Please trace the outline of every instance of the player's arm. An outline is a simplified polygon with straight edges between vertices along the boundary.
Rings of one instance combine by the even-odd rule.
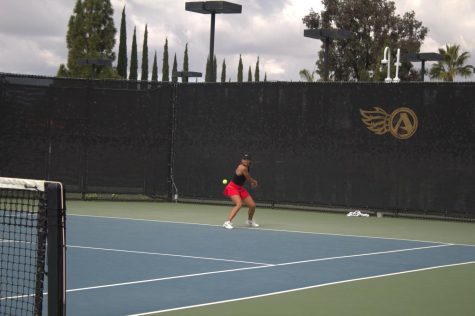
[[[248,170],[248,168],[242,165],[241,164],[238,168],[242,169],[240,170],[247,180],[248,180],[252,187],[256,187],[258,183],[257,182],[256,180],[252,178]]]

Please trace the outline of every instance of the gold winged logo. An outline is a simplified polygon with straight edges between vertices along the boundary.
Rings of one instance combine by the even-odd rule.
[[[389,131],[389,121],[390,115],[382,109],[378,107],[373,107],[373,110],[364,110],[360,109],[361,114],[363,123],[366,125],[369,130],[378,135],[383,135]]]
[[[395,138],[402,139],[409,139],[414,135],[418,127],[418,119],[416,113],[411,109],[404,107],[396,109],[393,113],[389,114],[380,107],[373,107],[373,110],[364,110],[360,109],[360,113],[362,117],[362,121],[369,130],[378,135],[382,135],[390,132]]]

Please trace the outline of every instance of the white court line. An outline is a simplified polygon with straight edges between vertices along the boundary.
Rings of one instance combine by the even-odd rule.
[[[167,223],[178,224],[195,225],[200,226],[219,227],[223,227],[220,225],[209,224],[199,223],[182,222],[170,221],[156,220],[148,219],[132,218],[122,217],[104,216],[96,215],[90,215],[72,214],[68,214],[68,216],[85,217],[95,218],[108,219],[120,220],[141,221],[146,222]]]
[[[15,242],[14,240],[2,239],[0,239],[0,243],[4,243]]]
[[[34,294],[23,294],[25,295],[21,295],[6,297],[0,297],[0,301],[10,299],[18,299],[30,297],[34,297],[36,295]],[[45,293],[44,291],[43,295],[47,295],[46,291]]]
[[[0,242],[1,243],[25,243],[29,244],[34,243],[36,242],[30,241],[14,240],[1,239]]]
[[[187,258],[204,260],[219,261],[252,264],[262,266],[278,266],[291,265],[303,263],[323,261],[346,258],[366,256],[399,252],[404,251],[408,251],[425,249],[452,246],[451,244],[443,244],[441,245],[429,246],[413,248],[401,250],[395,250],[352,255],[340,256],[299,261],[284,263],[275,264],[245,261],[218,258],[204,257],[193,256],[151,252],[135,251],[116,249],[104,248],[81,246],[69,245],[68,248],[73,248],[95,250],[127,253],[140,254],[163,256],[167,256],[183,258]]]
[[[432,241],[412,239],[407,239],[387,237],[380,237],[360,235],[343,234],[329,233],[307,232],[303,231],[285,230],[264,228],[262,227],[258,228],[242,227],[235,227],[235,229],[245,229],[261,231],[283,232],[288,233],[293,233],[315,235],[323,235],[345,237],[365,238],[374,239],[417,242],[432,243],[452,245],[463,246],[475,247],[475,245],[467,244],[459,244],[447,243],[436,241]],[[137,221],[150,222],[163,223],[178,224],[191,225],[213,227],[222,227],[222,225],[208,224],[188,222],[170,221],[143,219],[132,218],[116,217],[107,216],[89,215],[72,214],[68,214],[68,216],[86,217],[108,219]]]
[[[73,289],[67,290],[67,292],[75,292],[88,290],[105,288],[112,287],[140,284],[155,282],[169,280],[186,278],[198,276],[217,274],[239,271],[266,268],[270,266],[258,266],[256,267],[251,267],[234,269],[215,271],[201,273],[175,276],[146,280],[127,282],[115,284],[104,285]]]
[[[248,270],[252,270],[282,266],[294,265],[304,263],[321,261],[325,261],[348,258],[357,257],[376,255],[391,253],[411,251],[431,248],[444,247],[451,246],[449,245],[437,245],[435,246],[422,247],[414,248],[410,248],[380,252],[369,253],[353,255],[334,257],[323,258],[292,262],[283,263],[272,265],[270,265],[232,269],[215,271],[194,274],[182,275],[160,278],[145,280],[126,282],[114,284],[102,285],[82,288],[74,289],[67,290],[67,292],[73,292],[96,289],[131,285],[156,282],[167,280],[188,278],[193,277],[207,275],[218,274]]]
[[[250,264],[268,266],[273,266],[273,264],[256,262],[225,259],[219,258],[203,257],[184,255],[161,253],[151,252],[135,251],[116,249],[104,248],[92,247],[82,246],[68,245],[69,248],[74,248],[105,251],[118,252],[127,253],[140,254],[175,257],[186,258],[205,260],[230,262]]]
[[[304,263],[323,261],[324,261],[347,258],[352,258],[359,257],[376,255],[410,251],[434,248],[453,246],[454,245],[448,244],[442,244],[444,245],[427,246],[423,247],[411,248],[396,250],[378,252],[359,254],[355,255],[351,255],[332,257],[316,259],[313,259],[300,261],[285,263],[275,264],[275,266],[284,266],[297,264]]]
[[[233,299],[213,302],[182,307],[163,310],[159,310],[155,311],[137,314],[130,314],[127,316],[143,316],[174,311],[194,308],[220,304],[233,302],[252,299],[282,294],[316,288],[359,281],[374,279],[405,274],[449,267],[465,265],[471,264],[475,264],[475,260],[470,262],[468,262],[453,264],[445,265],[419,269],[411,270],[367,277],[361,278],[352,279],[340,281],[327,283],[311,286],[305,287],[282,291],[273,292],[259,295],[244,297]]]

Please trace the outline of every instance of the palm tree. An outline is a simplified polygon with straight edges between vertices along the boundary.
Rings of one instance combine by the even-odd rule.
[[[465,77],[471,76],[472,72],[473,66],[469,65],[464,65],[470,57],[470,53],[466,52],[459,54],[460,49],[460,45],[450,45],[446,44],[446,49],[442,48],[439,49],[439,53],[443,55],[444,60],[440,61],[432,66],[430,70],[430,79],[440,79],[452,82],[457,75]]]
[[[314,71],[310,73],[311,72],[307,69],[303,69],[301,70],[300,70],[299,74],[301,78],[308,82],[315,82],[316,80],[315,76],[316,72]]]

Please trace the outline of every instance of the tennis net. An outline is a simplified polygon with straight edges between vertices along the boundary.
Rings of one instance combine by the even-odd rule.
[[[44,181],[8,178],[0,178],[0,315],[42,315],[44,310],[49,315],[65,315],[65,207],[63,186],[59,183]],[[43,307],[43,297],[47,283],[48,307]]]

